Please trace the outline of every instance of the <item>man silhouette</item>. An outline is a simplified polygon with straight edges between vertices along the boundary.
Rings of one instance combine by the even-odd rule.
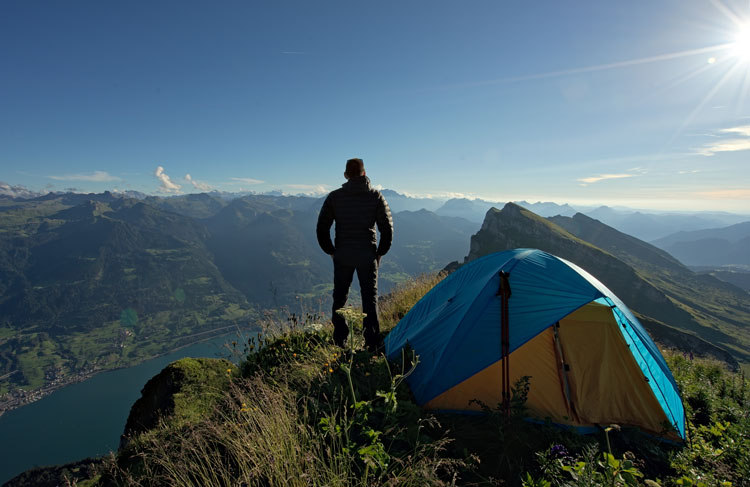
[[[355,158],[347,161],[344,175],[347,181],[342,187],[331,192],[326,199],[319,214],[316,231],[319,244],[323,251],[332,256],[334,267],[334,280],[332,321],[334,326],[334,342],[342,348],[349,334],[349,328],[344,318],[335,311],[344,308],[355,270],[360,284],[363,311],[366,315],[363,323],[365,343],[368,350],[375,351],[382,347],[377,312],[377,276],[381,257],[387,253],[392,243],[393,225],[390,209],[382,194],[371,187],[361,159]],[[330,228],[335,220],[335,244],[331,241]],[[376,224],[380,234],[379,244],[376,235]]]

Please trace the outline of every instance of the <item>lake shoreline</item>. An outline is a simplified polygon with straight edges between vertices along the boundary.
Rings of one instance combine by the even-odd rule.
[[[58,379],[47,385],[29,391],[17,390],[6,393],[0,400],[0,418],[5,413],[33,403],[67,386],[88,380],[100,373],[124,369],[136,366],[146,362],[178,351],[193,345],[214,339],[231,329],[238,329],[237,325],[230,325],[199,333],[199,335],[207,335],[201,338],[143,359],[129,364],[105,368],[94,368],[80,371]],[[195,335],[177,338],[178,341]]]

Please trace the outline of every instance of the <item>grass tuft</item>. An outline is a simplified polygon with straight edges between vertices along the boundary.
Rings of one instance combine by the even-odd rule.
[[[333,346],[331,325],[310,314],[269,320],[264,333],[247,339],[248,358],[229,375],[220,400],[201,417],[179,422],[162,420],[159,426],[140,435],[109,461],[98,485],[251,486],[418,486],[459,485],[558,486],[610,485],[615,486],[750,486],[750,388],[744,374],[730,372],[717,362],[690,358],[678,352],[664,352],[682,393],[688,420],[688,440],[684,446],[664,443],[630,428],[606,424],[598,434],[585,436],[549,425],[524,421],[523,395],[529,391],[520,383],[517,406],[510,420],[499,411],[487,407],[484,416],[441,415],[422,410],[415,403],[405,380],[419,358],[412,355],[395,364],[355,346],[345,350]],[[423,277],[394,291],[379,302],[382,330],[390,330],[426,292],[442,279],[440,275]]]

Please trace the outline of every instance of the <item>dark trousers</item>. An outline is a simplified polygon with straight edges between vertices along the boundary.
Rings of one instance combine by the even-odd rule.
[[[366,315],[363,321],[364,336],[367,347],[377,345],[379,337],[379,323],[377,313],[377,287],[378,265],[374,252],[361,251],[357,252],[347,251],[342,249],[337,251],[333,258],[334,264],[334,282],[332,314],[332,320],[334,327],[334,342],[342,347],[349,333],[349,328],[344,318],[335,312],[345,306],[355,270],[360,284],[363,311]]]

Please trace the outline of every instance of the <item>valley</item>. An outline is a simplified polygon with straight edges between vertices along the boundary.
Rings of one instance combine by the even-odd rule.
[[[329,314],[332,273],[329,257],[319,250],[314,230],[320,198],[257,195],[231,199],[205,194],[166,198],[129,198],[106,192],[101,194],[60,194],[27,199],[0,200],[0,397],[0,411],[29,403],[66,384],[81,381],[100,371],[126,367],[169,352],[199,340],[259,321],[265,311]],[[458,218],[442,217],[426,210],[397,212],[394,217],[400,235],[380,269],[381,293],[420,274],[437,271],[467,251],[469,238],[479,225]]]
[[[166,198],[141,195],[137,198],[107,192],[98,194],[62,193],[29,198],[0,199],[0,410],[6,410],[31,402],[66,384],[82,381],[101,371],[130,366],[232,328],[258,322],[265,312],[329,314],[332,273],[329,257],[318,249],[314,229],[322,199],[306,196],[191,194]],[[715,357],[735,368],[750,361],[750,309],[746,291],[705,273],[695,273],[665,251],[565,206],[552,203],[508,203],[502,210],[489,206],[480,228],[476,215],[490,203],[479,200],[452,200],[442,203],[385,192],[392,201],[396,239],[380,270],[381,295],[419,275],[438,271],[454,260],[471,260],[486,253],[517,247],[535,247],[574,261],[594,274],[637,311],[651,334],[665,345]],[[358,302],[356,282],[350,300]],[[529,208],[539,211],[550,218],[535,214]]]

